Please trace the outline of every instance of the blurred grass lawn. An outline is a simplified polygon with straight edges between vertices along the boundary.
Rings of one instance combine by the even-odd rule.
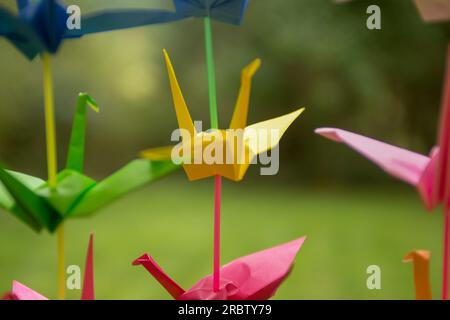
[[[308,238],[298,256],[294,270],[277,294],[276,299],[413,299],[412,266],[401,263],[403,255],[413,249],[425,248],[432,251],[432,276],[434,298],[439,298],[441,253],[441,214],[427,215],[414,191],[406,187],[401,189],[368,189],[329,191],[300,189],[270,185],[270,178],[259,178],[267,181],[256,187],[246,182],[239,184],[225,182],[223,193],[223,262],[306,235]],[[96,295],[98,299],[165,299],[170,298],[142,267],[132,267],[131,262],[145,252],[150,253],[167,272],[186,289],[211,270],[212,218],[212,181],[189,183],[178,173],[130,195],[120,200],[90,219],[70,220],[66,228],[67,264],[79,264],[83,270],[89,231],[95,231],[95,267]],[[47,234],[36,235],[7,214],[0,212],[0,239],[2,246],[0,253],[0,292],[9,290],[12,280],[16,279],[51,298],[55,296],[55,239]],[[382,290],[367,290],[366,285],[366,267],[372,264],[380,265],[382,272]],[[80,291],[72,291],[68,293],[70,299],[79,299]]]

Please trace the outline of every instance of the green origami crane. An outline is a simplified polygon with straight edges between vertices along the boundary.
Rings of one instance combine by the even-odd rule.
[[[87,106],[98,112],[97,104],[89,95],[81,93],[78,98],[69,147],[66,168],[57,175],[57,185],[56,189],[50,189],[46,181],[26,174],[10,171],[0,167],[0,207],[9,212],[24,222],[36,231],[46,228],[49,232],[53,233],[61,222],[67,218],[87,216],[121,196],[134,189],[168,174],[180,167],[169,161],[152,161],[141,159],[132,161],[102,181],[98,182],[83,174]]]

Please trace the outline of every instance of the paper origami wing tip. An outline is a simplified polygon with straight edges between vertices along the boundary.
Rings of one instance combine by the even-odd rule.
[[[295,116],[295,119],[294,120],[300,116],[306,109],[305,107],[302,107],[297,110],[291,113],[292,114],[296,115]]]
[[[429,260],[431,257],[431,252],[427,250],[416,250],[411,252],[410,252],[403,258],[402,262],[407,263],[412,262],[416,259]]]
[[[133,261],[132,264],[134,266],[142,265],[143,263],[153,259],[146,253],[144,254],[140,257]]]
[[[172,150],[176,147],[174,146],[168,146],[166,147],[152,148],[139,152],[139,156],[146,159],[154,161],[164,161],[171,160]]]
[[[12,296],[13,296],[18,300],[48,300],[47,298],[38,293],[26,286],[17,281],[13,281]]]
[[[166,62],[168,66],[169,65],[172,66],[172,64],[168,53],[166,49],[164,47],[163,52],[163,54]]]
[[[314,132],[324,137],[335,142],[342,143],[368,160],[375,164],[388,174],[409,184],[417,188],[424,201],[425,204],[428,208],[434,205],[430,200],[431,189],[433,184],[434,162],[427,156],[393,145],[368,137],[345,130],[334,128],[319,128]]]
[[[80,92],[78,96],[79,96],[80,99],[84,99],[82,100],[95,112],[99,113],[100,111],[100,110],[97,103],[88,93],[84,92]]]
[[[315,133],[320,135],[333,141],[337,142],[341,142],[341,140],[336,131],[338,130],[331,128],[319,128],[314,130]]]
[[[261,59],[258,58],[254,60],[248,65],[244,68],[242,70],[242,76],[245,76],[250,78],[254,76],[254,75],[258,70],[261,66],[262,62]]]
[[[167,69],[170,84],[172,95],[174,105],[177,119],[180,129],[188,130],[188,131],[192,137],[197,133],[195,128],[187,106],[186,101],[185,101],[179,84],[172,64],[169,56],[166,50],[164,48],[163,52]]]

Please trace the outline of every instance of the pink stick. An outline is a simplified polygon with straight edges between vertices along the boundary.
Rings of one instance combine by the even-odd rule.
[[[449,253],[450,247],[450,214],[448,210],[449,209],[446,209],[444,215],[444,236],[443,251],[444,249],[443,256],[443,263],[442,290],[442,300],[448,300],[448,285],[449,277],[448,279],[450,252]]]
[[[95,300],[94,287],[93,253],[94,238],[94,234],[91,233],[89,241],[87,254],[86,258],[85,269],[84,280],[82,292],[81,300]]]
[[[213,291],[218,292],[220,288],[220,233],[221,229],[220,224],[221,195],[221,176],[217,175],[215,178],[214,201],[214,259],[213,282]]]

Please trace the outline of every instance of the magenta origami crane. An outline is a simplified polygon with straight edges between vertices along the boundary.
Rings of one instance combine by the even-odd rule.
[[[303,243],[306,237],[303,237],[294,241],[242,257],[231,262],[221,268],[220,286],[218,291],[213,291],[213,276],[209,275],[197,282],[193,287],[186,291],[170,278],[148,254],[145,254],[133,262],[133,265],[143,265],[151,274],[167,291],[175,300],[266,300],[272,297],[292,269],[295,258]]]
[[[86,259],[84,279],[82,291],[81,300],[95,300],[94,289],[93,257],[93,233],[90,236]],[[4,295],[3,300],[49,300],[46,297],[38,293],[17,281],[13,281],[12,291]]]
[[[344,130],[332,128],[317,128],[315,132],[331,140],[345,144],[376,164],[389,174],[411,185],[416,187],[426,208],[430,211],[442,203],[444,207],[444,243],[442,296],[445,301],[448,297],[450,246],[450,133],[450,47],[447,56],[447,66],[441,110],[440,127],[438,133],[438,145],[433,148],[428,156],[423,155],[413,152]]]

